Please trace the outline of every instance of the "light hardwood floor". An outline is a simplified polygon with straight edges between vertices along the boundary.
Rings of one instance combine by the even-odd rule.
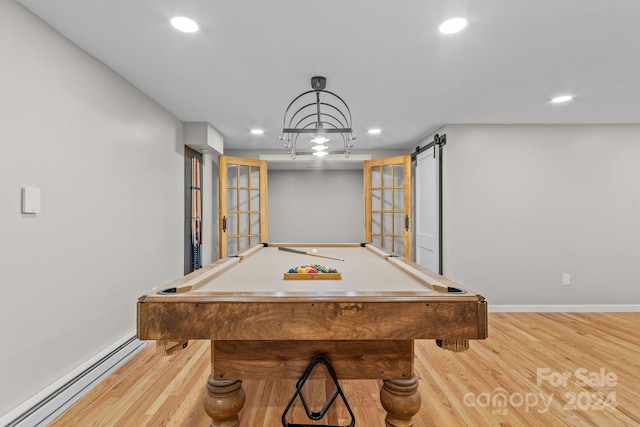
[[[491,313],[489,317],[489,338],[484,341],[472,341],[470,350],[464,353],[453,353],[439,349],[433,341],[416,341],[415,369],[420,381],[422,408],[414,419],[416,427],[435,426],[640,426],[640,313]],[[154,346],[150,344],[53,422],[52,426],[209,426],[209,420],[202,406],[204,386],[209,370],[209,342],[195,341],[185,351],[170,357],[156,356]],[[241,417],[241,427],[281,427],[280,417],[294,391],[294,381],[253,381],[245,380],[244,385],[247,398]],[[340,381],[341,386],[355,414],[358,427],[384,426],[384,413],[378,395],[380,385],[378,381]],[[316,404],[322,405],[333,387],[318,380],[309,385],[310,400],[318,399]],[[346,424],[346,411],[339,405],[323,423]],[[306,422],[305,418],[294,418],[291,422]]]

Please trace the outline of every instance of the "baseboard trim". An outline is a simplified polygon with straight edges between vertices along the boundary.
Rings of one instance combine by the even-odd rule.
[[[141,349],[144,343],[136,338],[135,333],[132,332],[86,362],[5,415],[0,420],[0,425],[7,427],[32,427],[44,425],[53,420],[112,372]]]
[[[489,304],[489,311],[492,312],[640,312],[640,305],[636,304],[622,304],[600,305],[495,305]]]

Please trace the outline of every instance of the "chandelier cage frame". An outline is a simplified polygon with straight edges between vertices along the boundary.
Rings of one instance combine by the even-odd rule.
[[[295,159],[298,139],[303,134],[319,135],[330,134],[340,134],[343,140],[345,157],[349,157],[356,136],[352,129],[352,118],[350,109],[344,100],[333,92],[326,90],[326,78],[319,76],[311,77],[312,90],[304,92],[293,99],[285,111],[283,122],[283,130],[279,138],[284,143],[284,148],[288,150],[292,159]]]

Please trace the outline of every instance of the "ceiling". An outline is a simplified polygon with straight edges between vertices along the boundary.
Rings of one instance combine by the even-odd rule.
[[[327,89],[341,96],[351,108],[357,150],[411,148],[423,138],[447,124],[578,123],[638,123],[640,110],[640,0],[585,1],[581,0],[465,0],[403,0],[399,1],[331,0],[224,1],[220,0],[18,0],[21,4],[81,48],[93,55],[185,122],[209,122],[224,135],[225,148],[271,150],[283,147],[279,140],[285,108],[294,97],[310,88],[310,77],[320,75],[327,77]],[[454,35],[439,34],[438,27],[443,20],[460,15],[468,19],[467,29]],[[173,16],[187,16],[199,23],[200,31],[190,34],[177,32],[168,22]],[[568,92],[576,98],[565,104],[550,104],[550,98]],[[251,128],[264,128],[264,135],[251,135]],[[366,134],[373,126],[383,130],[379,135]]]

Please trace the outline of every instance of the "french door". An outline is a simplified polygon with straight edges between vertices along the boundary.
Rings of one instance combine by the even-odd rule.
[[[220,199],[220,258],[240,252],[255,244],[267,241],[267,170],[266,161],[240,158],[228,156],[221,156],[219,165]]]
[[[410,231],[411,193],[411,155],[364,161],[365,211],[365,241],[371,242],[390,253],[411,258],[411,235]]]

